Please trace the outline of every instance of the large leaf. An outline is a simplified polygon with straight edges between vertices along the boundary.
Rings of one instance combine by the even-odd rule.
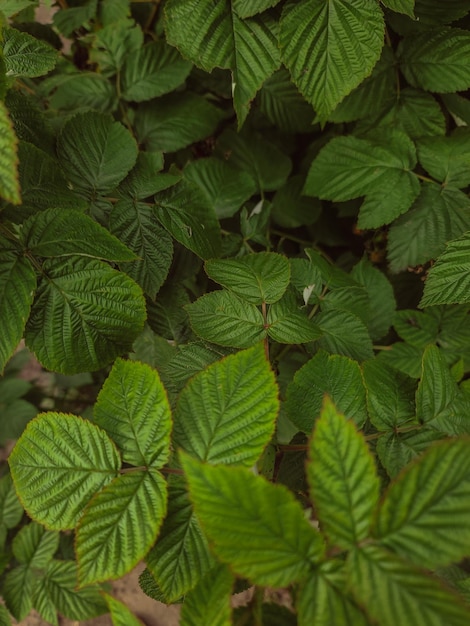
[[[240,127],[249,112],[250,103],[264,82],[280,66],[280,57],[277,42],[277,24],[269,14],[247,19],[239,19],[248,15],[244,10],[241,17],[237,12],[237,6],[226,0],[214,4],[211,0],[170,0],[166,5],[166,30],[168,41],[179,49],[184,56],[190,59],[200,67],[209,72],[216,67],[231,69],[232,77],[234,104]]]
[[[404,38],[399,47],[400,63],[401,70],[409,83],[413,86],[439,93],[447,93],[466,90],[470,85],[470,69],[465,60],[470,51],[470,33],[465,30],[440,26],[440,28],[416,34]]]
[[[0,166],[0,197],[14,204],[20,204],[21,200],[20,189],[18,177],[17,138],[7,109],[2,101],[0,101],[0,147],[1,151]]]
[[[180,458],[188,481],[190,494],[198,516],[216,555],[222,562],[226,562],[236,574],[247,578],[253,583],[265,586],[284,586],[307,576],[310,569],[323,555],[323,544],[321,536],[308,522],[300,505],[284,486],[271,484],[260,476],[255,476],[248,468],[207,465],[193,459],[182,452]]]
[[[233,259],[222,259],[210,260],[205,263],[206,272],[212,280],[231,290],[244,300],[256,305],[260,305],[264,302],[270,304],[279,300],[286,290],[290,280],[290,266],[286,257],[272,252],[263,252]]]
[[[144,558],[156,539],[159,528],[166,513],[167,493],[166,482],[159,472],[152,470],[128,472],[117,477],[93,498],[85,510],[77,529],[75,545],[78,563],[79,582],[81,586],[96,582],[119,578],[136,566],[140,560]]]
[[[159,469],[167,462],[170,450],[171,413],[166,394],[156,370],[142,363],[117,359],[99,394],[94,409],[94,421],[106,431],[119,448],[124,462],[136,466],[145,466]]]
[[[445,250],[436,263],[430,270],[425,285],[424,293],[420,306],[428,306],[440,304],[466,303],[470,302],[470,232],[466,232],[462,237],[448,243]]]
[[[459,188],[467,187],[470,183],[470,133],[467,128],[460,128],[453,132],[451,136],[443,137],[426,137],[421,139],[418,143],[418,157],[420,162],[429,173],[433,177],[444,185]]]
[[[223,360],[213,364],[192,378],[180,394],[176,408],[174,420],[174,443],[195,457],[213,464],[223,463],[244,465],[251,467],[257,460],[272,437],[279,408],[278,391],[273,374],[266,359],[263,344],[227,357]]]
[[[62,260],[48,260],[43,265],[44,276],[38,290],[26,329],[25,336],[27,344],[46,368],[68,374],[99,369],[131,346],[133,341],[142,329],[145,316],[145,304],[141,290],[131,279],[102,262],[78,257]]]
[[[51,46],[45,42],[34,37],[25,32],[21,32],[13,28],[4,28],[2,33],[3,37],[3,57],[8,76],[37,77],[46,74],[55,67],[58,57],[58,52]]]
[[[293,79],[300,91],[313,106],[319,117],[325,120],[338,103],[370,74],[381,53],[383,45],[384,27],[383,15],[378,3],[372,1],[354,0],[333,0],[326,3],[322,0],[302,0],[298,2],[290,2],[285,6],[281,21],[280,43],[283,61],[290,71]]]
[[[369,536],[373,513],[379,496],[379,482],[374,462],[363,436],[357,432],[354,424],[337,411],[333,403],[329,399],[324,402],[320,417],[316,423],[314,433],[309,446],[309,461],[307,467],[307,475],[310,487],[310,495],[322,530],[327,536],[331,544],[345,549],[353,547]]]
[[[234,578],[229,569],[225,566],[218,565],[201,579],[196,587],[186,596],[181,613],[181,626],[198,626],[204,623],[213,626],[232,626],[233,623],[231,617],[232,612],[231,603],[231,595]]]
[[[11,242],[0,235],[0,319],[3,330],[0,342],[0,374],[2,373],[7,362],[12,355],[22,337],[26,322],[28,318],[36,286],[36,274],[30,261],[19,253]]]
[[[29,423],[10,456],[9,460],[12,477],[25,509],[32,518],[52,529],[61,529],[74,528],[86,504],[92,496],[115,477],[120,467],[120,458],[114,445],[104,431],[87,421],[75,416],[49,412],[40,415]],[[33,471],[36,480],[30,480]]]
[[[127,174],[135,164],[137,156],[137,145],[134,138],[122,124],[114,121],[112,117],[94,112],[88,112],[75,115],[64,126],[58,138],[57,150],[60,162],[67,179],[78,189],[91,196],[97,193],[106,193],[113,189]]]
[[[413,561],[418,565],[431,569],[458,561],[470,553],[470,529],[468,523],[470,512],[470,441],[467,439],[444,441],[434,445],[416,462],[408,466],[388,489],[377,513],[374,528],[374,534],[384,546]]]
[[[135,254],[105,229],[89,217],[80,212],[69,209],[48,209],[30,218],[24,224],[21,231],[20,239],[25,248],[35,255],[43,257],[55,257],[77,255],[114,261],[131,261],[137,258]]]

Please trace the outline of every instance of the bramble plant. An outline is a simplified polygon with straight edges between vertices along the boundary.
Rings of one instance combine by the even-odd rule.
[[[79,621],[109,611],[115,625],[141,623],[101,586],[146,561],[141,588],[158,601],[181,604],[181,626],[313,626],[467,626],[470,618],[470,390],[470,130],[469,0],[153,0],[58,0],[49,25],[34,21],[38,0],[3,0],[0,6],[0,372],[5,369],[22,337],[45,369],[64,375],[98,371],[102,385],[92,410],[83,417],[54,410],[34,416],[13,413],[26,388],[11,378],[0,381],[9,398],[0,402],[12,424],[0,439],[18,437],[0,486],[1,624],[23,619],[33,606],[48,623],[58,625],[57,612]],[[231,595],[252,586],[249,605],[232,610]],[[284,589],[285,606],[273,607],[264,588]]]

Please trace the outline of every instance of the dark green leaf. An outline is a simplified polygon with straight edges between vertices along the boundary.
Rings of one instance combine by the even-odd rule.
[[[234,579],[233,575],[227,567],[222,565],[218,565],[200,580],[195,588],[189,592],[182,607],[181,616],[181,626],[198,626],[203,623],[213,626],[232,626],[231,613],[232,615],[231,601],[231,596]]]
[[[54,68],[57,62],[58,54],[54,48],[46,43],[35,38],[27,33],[21,32],[13,28],[4,28],[2,33],[3,39],[3,57],[5,64],[7,75],[17,77],[37,77],[46,74]]]
[[[384,435],[378,439],[376,451],[379,458],[382,464],[391,478],[396,477],[406,465],[418,457],[432,444],[442,439],[444,435],[431,428],[417,428],[409,432],[399,433],[391,432]]]
[[[373,356],[372,343],[366,327],[360,319],[355,315],[346,311],[331,309],[323,312],[319,314],[314,318],[323,335],[319,340],[319,345],[326,350],[334,354],[336,353],[348,356],[359,361],[365,360]]]

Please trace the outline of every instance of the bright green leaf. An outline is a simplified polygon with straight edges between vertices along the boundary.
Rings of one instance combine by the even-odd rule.
[[[198,583],[196,587],[188,593],[183,604],[181,614],[181,626],[199,626],[202,624],[207,624],[211,626],[232,626],[232,618],[231,597],[234,578],[229,569],[225,566],[218,565],[204,576]]]
[[[25,32],[22,32],[13,28],[4,28],[2,33],[3,37],[3,57],[8,76],[18,77],[18,76],[31,78],[41,76],[48,73],[55,67],[58,57],[58,52],[51,46],[45,42],[38,39]]]
[[[17,205],[21,203],[21,196],[18,175],[17,138],[7,109],[4,103],[0,101],[0,167],[0,196],[7,201]]]
[[[24,508],[32,518],[52,529],[67,529],[75,526],[86,504],[92,496],[115,477],[120,466],[120,460],[116,449],[106,433],[91,423],[76,416],[50,412],[42,414],[30,422],[17,443],[9,459],[12,477]],[[34,472],[35,480],[31,481],[31,472]]]
[[[130,610],[127,606],[109,594],[102,594],[107,604],[112,620],[113,626],[143,626],[143,624]]]

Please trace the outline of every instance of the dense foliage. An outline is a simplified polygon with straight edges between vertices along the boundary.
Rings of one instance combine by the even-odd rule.
[[[470,130],[470,0],[153,0],[58,0],[51,25],[35,22],[36,0],[4,0],[0,6],[0,371],[10,364],[0,384],[3,440],[19,438],[0,483],[1,625],[23,619],[33,606],[49,623],[58,625],[57,612],[77,620],[110,611],[114,625],[141,623],[101,586],[146,561],[140,585],[149,596],[167,603],[182,602],[181,625],[464,626],[470,619],[470,463]],[[22,337],[44,368],[65,377],[92,371],[101,388],[93,407],[81,417],[55,406],[34,418],[35,408],[24,399],[28,386],[15,378],[10,360]],[[252,586],[250,605],[232,611],[231,595]],[[284,607],[273,607],[263,588],[284,589]]]

